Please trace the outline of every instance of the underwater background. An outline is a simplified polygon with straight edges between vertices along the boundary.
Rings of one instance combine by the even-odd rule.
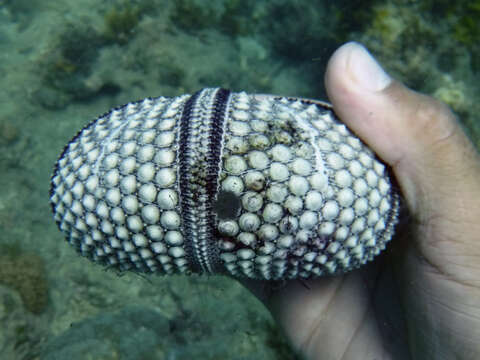
[[[214,359],[297,359],[263,305],[236,282],[225,277],[179,276],[164,277],[114,273],[79,257],[57,229],[49,207],[49,182],[53,165],[67,141],[88,122],[113,107],[149,96],[172,96],[194,92],[204,87],[224,87],[232,90],[325,99],[323,76],[328,58],[338,46],[349,40],[363,42],[390,74],[414,89],[431,95],[447,103],[455,112],[476,146],[480,148],[480,1],[410,0],[387,1],[235,0],[140,0],[134,1],[112,0],[0,0],[0,360],[59,359],[151,360]]]

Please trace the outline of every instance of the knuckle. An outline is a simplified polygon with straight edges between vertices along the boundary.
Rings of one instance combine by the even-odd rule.
[[[457,126],[457,120],[447,105],[436,99],[423,95],[421,95],[417,101],[414,112],[413,117],[418,132],[430,140],[428,141],[433,144],[442,143],[449,138],[455,133]]]

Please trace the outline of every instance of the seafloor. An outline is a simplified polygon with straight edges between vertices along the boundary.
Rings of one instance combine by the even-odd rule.
[[[235,281],[221,277],[149,277],[130,274],[119,276],[77,256],[56,228],[49,209],[48,192],[52,166],[64,145],[88,121],[112,107],[143,97],[189,93],[207,86],[221,86],[236,90],[318,98],[324,98],[323,77],[326,62],[334,49],[347,40],[362,41],[382,62],[390,73],[414,89],[433,95],[452,107],[476,144],[480,146],[480,74],[480,26],[480,1],[337,1],[285,0],[265,1],[243,0],[143,0],[131,1],[109,0],[0,0],[0,359],[12,360],[49,359],[295,359],[293,353],[263,306]]]

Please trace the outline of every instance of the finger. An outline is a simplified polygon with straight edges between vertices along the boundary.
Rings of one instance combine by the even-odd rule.
[[[414,92],[399,83],[392,80],[371,56],[364,47],[356,43],[347,43],[336,51],[328,65],[326,75],[326,86],[329,97],[337,113],[343,121],[377,152],[383,160],[392,165],[412,210],[416,210],[419,205],[418,201],[424,201],[424,193],[429,189],[445,189],[452,181],[445,181],[459,178],[471,173],[472,167],[478,171],[478,157],[473,147],[463,133],[456,119],[446,106],[429,97]]]
[[[268,301],[268,305],[274,317],[284,330],[292,345],[307,358],[314,359],[320,355],[326,359],[338,359],[379,358],[383,351],[379,329],[373,316],[368,289],[362,280],[362,273],[354,272],[349,275],[298,282],[291,282],[285,287],[278,290]]]
[[[455,117],[445,105],[427,96],[416,93],[390,78],[363,46],[356,43],[347,43],[336,51],[328,63],[325,80],[327,92],[336,112],[341,119],[386,162],[391,165],[411,212],[421,224],[430,224],[437,219],[444,225],[439,233],[446,239],[454,239],[461,233],[478,226],[480,189],[479,190],[480,169],[478,153],[463,132]],[[474,235],[464,239],[468,245],[462,244],[462,250],[475,248],[478,253],[480,246]]]

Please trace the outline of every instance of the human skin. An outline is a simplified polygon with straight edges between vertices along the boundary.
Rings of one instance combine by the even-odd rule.
[[[400,187],[409,214],[408,223],[399,226],[399,234],[376,260],[362,268],[345,275],[305,281],[291,281],[278,289],[272,290],[265,284],[249,282],[245,285],[266,304],[296,350],[307,359],[336,360],[419,359],[423,360],[480,359],[480,156],[461,128],[456,118],[445,105],[428,96],[413,91],[389,77],[359,43],[346,43],[334,53],[328,64],[325,79],[328,96],[339,118],[366,143],[391,167]]]

